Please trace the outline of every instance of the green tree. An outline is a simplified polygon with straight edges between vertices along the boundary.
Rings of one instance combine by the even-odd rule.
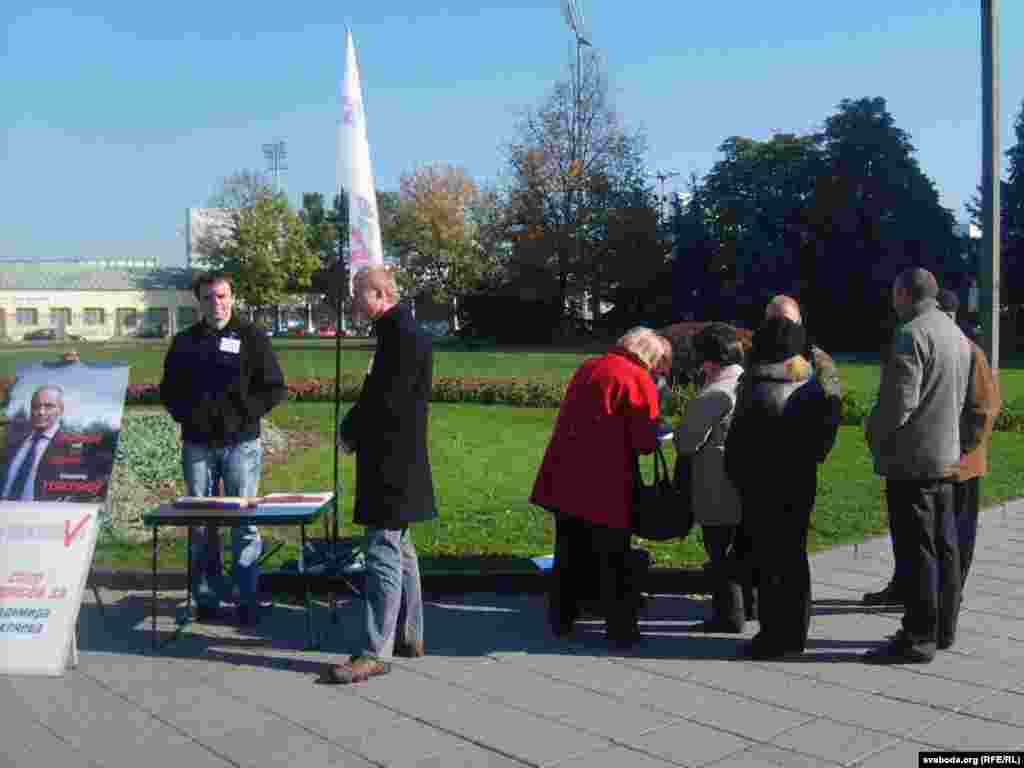
[[[251,309],[276,305],[282,302],[287,294],[304,291],[310,287],[312,275],[320,266],[319,257],[309,247],[305,225],[299,215],[291,209],[284,195],[256,195],[248,204],[231,210],[229,234],[206,253],[210,268],[226,272],[232,277],[236,295]]]
[[[818,328],[838,348],[866,347],[873,350],[887,335],[887,327],[891,322],[889,287],[899,271],[912,266],[924,266],[942,280],[948,266],[960,253],[952,213],[941,206],[936,186],[920,167],[908,134],[897,127],[883,98],[864,98],[856,100],[844,99],[826,122],[823,136],[826,172],[817,182],[812,220],[818,250],[815,289],[807,302],[817,308]],[[844,320],[855,313],[864,318],[868,331]]]
[[[564,310],[571,292],[580,296],[589,286],[592,303],[600,301],[601,259],[587,252],[593,245],[584,228],[591,225],[599,209],[598,200],[610,189],[623,189],[625,175],[634,171],[635,162],[646,150],[643,134],[627,130],[612,103],[607,77],[596,53],[585,51],[578,72],[575,62],[571,64],[568,81],[557,82],[549,96],[537,108],[526,110],[507,149],[510,181],[508,191],[508,220],[518,231],[511,272],[513,278],[539,284],[531,286],[537,295],[551,295]],[[550,289],[543,286],[545,281],[554,282]]]
[[[734,277],[739,295],[750,305],[740,309],[741,316],[759,313],[767,294],[781,291],[794,292],[802,280],[807,280],[814,271],[810,214],[816,183],[823,171],[823,157],[818,137],[778,133],[766,141],[731,136],[718,149],[725,155],[710,171],[695,198],[691,217],[701,211],[718,246],[716,267]]]
[[[322,269],[329,269],[336,263],[339,257],[338,246],[338,228],[334,219],[336,215],[334,211],[325,208],[323,193],[304,193],[302,207],[298,213],[305,227],[307,245],[311,253],[317,255]]]
[[[489,233],[485,225],[491,220],[485,218],[489,210],[495,207],[492,193],[482,191],[461,168],[441,163],[422,167],[401,177],[399,205],[388,228],[390,237],[402,252],[402,268],[398,276],[405,288],[416,295],[425,295],[449,307],[450,327],[459,330],[458,307],[460,300],[477,289],[481,282],[496,269],[493,250],[488,250],[484,239]]]

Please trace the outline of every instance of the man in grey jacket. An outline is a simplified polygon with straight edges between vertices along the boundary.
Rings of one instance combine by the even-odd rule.
[[[891,351],[883,369],[878,400],[867,421],[866,436],[874,458],[875,472],[886,478],[886,498],[891,521],[895,556],[907,575],[905,612],[901,629],[890,642],[866,654],[865,660],[872,663],[928,663],[937,651],[953,645],[960,603],[960,566],[954,510],[953,481],[963,455],[979,437],[961,433],[961,415],[964,408],[971,367],[971,350],[965,335],[937,305],[938,286],[932,273],[918,267],[900,273],[893,285],[893,303],[901,323],[894,333]]]

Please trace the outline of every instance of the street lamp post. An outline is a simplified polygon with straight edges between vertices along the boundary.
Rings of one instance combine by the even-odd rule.
[[[979,270],[981,319],[984,331],[983,343],[993,369],[998,369],[1000,305],[1000,161],[998,84],[999,80],[998,55],[998,0],[981,0],[982,41],[982,123],[983,141],[982,174],[982,222],[983,236]]]
[[[574,183],[578,186],[582,176],[582,122],[580,118],[582,95],[582,47],[592,47],[591,43],[584,35],[584,20],[580,0],[562,0],[562,10],[566,21],[575,38],[576,50],[576,65],[573,100],[573,112],[570,130],[570,177],[577,179]],[[573,211],[572,181],[566,190],[567,204],[567,217],[572,216],[575,256],[577,265],[581,264],[581,255],[582,245],[579,228],[579,210]],[[598,298],[594,297],[594,307],[599,308]],[[579,195],[582,201],[582,189]],[[596,312],[593,320],[597,320]]]
[[[660,201],[659,210],[664,221],[668,218],[666,214],[665,209],[667,203],[667,199],[665,191],[665,185],[666,181],[680,175],[680,172],[672,170],[661,170],[648,175],[658,180],[660,187]]]

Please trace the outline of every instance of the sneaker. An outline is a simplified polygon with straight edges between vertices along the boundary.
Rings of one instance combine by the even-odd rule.
[[[391,670],[390,664],[370,656],[354,656],[341,665],[329,666],[325,668],[319,681],[326,684],[350,684],[364,682],[373,677],[388,674]]]

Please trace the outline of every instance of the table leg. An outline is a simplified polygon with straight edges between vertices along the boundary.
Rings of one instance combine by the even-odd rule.
[[[311,600],[309,586],[309,580],[305,570],[304,555],[306,543],[306,534],[305,523],[300,523],[300,550],[298,556],[298,568],[304,591],[304,601],[306,616],[307,640],[307,650],[313,650],[317,649],[318,645],[314,636],[311,611]]]
[[[155,652],[157,648],[157,631],[156,627],[157,621],[157,566],[158,544],[158,525],[154,524],[153,529],[152,552],[152,579],[151,584],[152,588],[151,605],[151,627],[152,649]]]
[[[187,526],[187,551],[186,555],[187,571],[187,587],[186,610],[186,623],[191,622],[193,617],[191,596],[193,584],[192,579],[192,538],[193,530],[192,526]]]

